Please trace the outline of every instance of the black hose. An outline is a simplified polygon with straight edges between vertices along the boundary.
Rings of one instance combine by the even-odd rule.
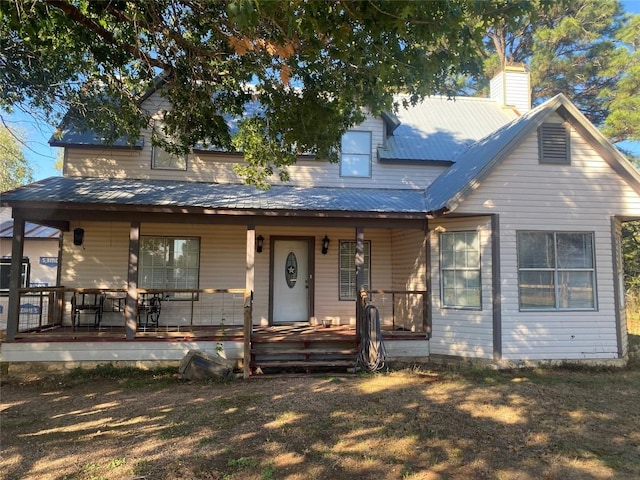
[[[382,337],[382,332],[379,311],[374,305],[370,304],[365,306],[363,314],[363,321],[360,345],[358,357],[356,365],[364,368],[370,372],[375,372],[384,368],[386,364],[386,352]]]

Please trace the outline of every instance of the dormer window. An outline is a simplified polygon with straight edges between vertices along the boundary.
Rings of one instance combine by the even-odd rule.
[[[570,163],[570,132],[566,125],[561,123],[543,123],[538,130],[539,156],[539,163],[569,165]]]
[[[341,150],[340,175],[344,177],[371,177],[371,132],[367,131],[348,131],[342,136]]]
[[[168,152],[158,145],[152,145],[152,169],[185,170],[187,169],[187,155],[176,155]],[[153,135],[167,141],[169,139],[164,128],[164,123],[160,121],[155,121],[153,128]]]

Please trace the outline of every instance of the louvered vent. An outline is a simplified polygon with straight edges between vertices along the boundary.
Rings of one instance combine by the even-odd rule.
[[[539,159],[540,163],[564,164],[570,164],[569,132],[564,124],[554,123],[542,124],[538,130],[539,148]]]

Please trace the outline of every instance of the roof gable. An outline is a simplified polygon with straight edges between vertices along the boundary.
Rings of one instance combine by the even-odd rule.
[[[525,138],[531,134],[555,112],[571,124],[598,152],[603,158],[616,172],[624,177],[640,195],[640,174],[630,163],[590,122],[563,94],[559,94],[531,111],[469,146],[456,157],[455,163],[438,177],[428,188],[426,194],[427,212],[434,215],[442,214],[454,211],[472,191],[479,187],[482,182]]]

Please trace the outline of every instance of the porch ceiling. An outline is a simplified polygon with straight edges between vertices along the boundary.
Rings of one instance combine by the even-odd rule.
[[[425,218],[425,190],[358,188],[300,187],[276,185],[265,191],[248,185],[240,185],[150,180],[86,178],[52,177],[5,193],[2,197],[2,205],[19,208],[30,206],[57,208],[124,210],[161,209],[165,212],[169,210],[200,209],[239,214],[260,211],[278,215],[299,212],[306,214],[313,212],[330,212],[402,218]]]

